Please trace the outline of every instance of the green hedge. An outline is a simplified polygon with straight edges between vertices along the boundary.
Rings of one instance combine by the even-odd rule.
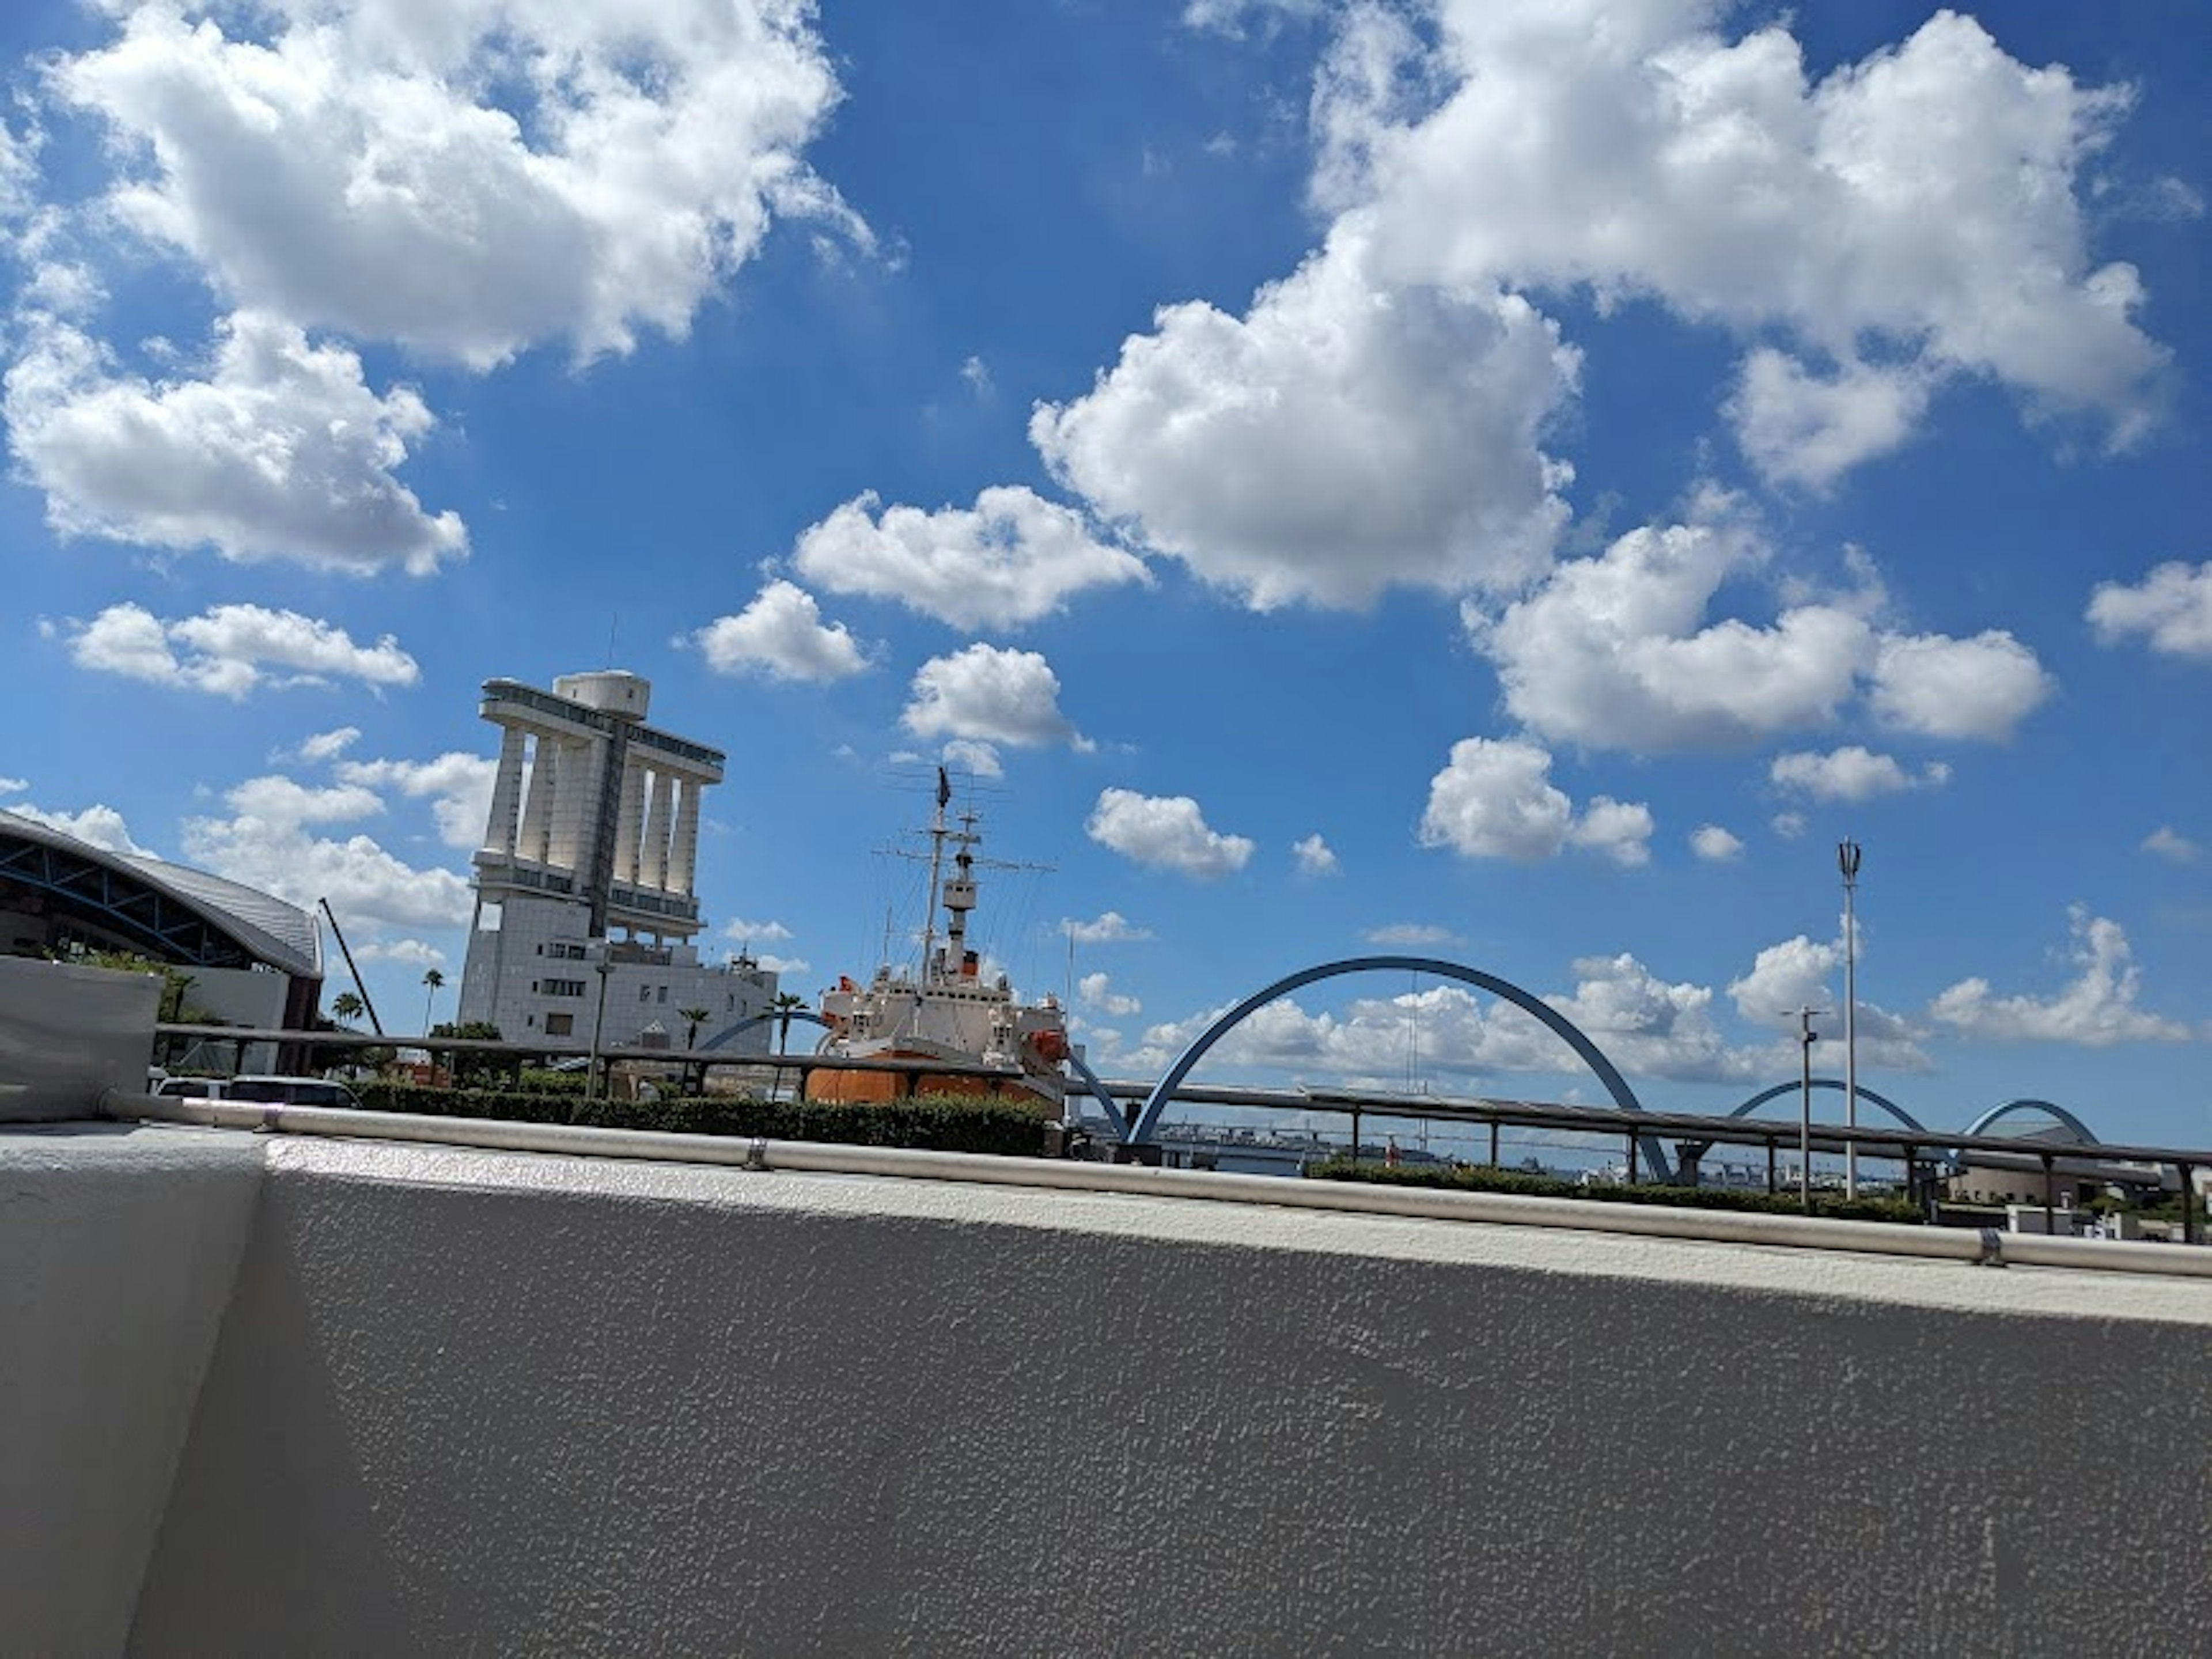
[[[1337,1159],[1308,1167],[1308,1178],[1361,1182],[1379,1184],[1749,1212],[1797,1215],[1804,1212],[1796,1192],[1771,1194],[1734,1188],[1692,1188],[1656,1183],[1582,1185],[1554,1176],[1487,1166],[1390,1165]],[[1815,1190],[1813,1212],[1820,1218],[1923,1224],[1926,1218],[1918,1206],[1899,1198],[1866,1197],[1854,1199]]]
[[[740,1094],[636,1101],[582,1097],[571,1092],[538,1093],[377,1082],[361,1090],[363,1105],[371,1109],[428,1115],[970,1152],[1012,1156],[1042,1156],[1045,1149],[1045,1126],[1041,1114],[1011,1103],[942,1097],[857,1104],[759,1099]]]

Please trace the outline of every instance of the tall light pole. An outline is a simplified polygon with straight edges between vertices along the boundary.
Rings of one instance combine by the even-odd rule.
[[[606,1092],[598,1087],[605,1013],[608,983],[614,964],[603,955],[594,964],[599,979],[596,1012],[592,1027],[587,1071],[586,1095],[589,1099]]]
[[[1808,1214],[1813,1208],[1810,1185],[1811,1058],[1813,1045],[1819,1040],[1812,1027],[1813,1018],[1827,1011],[1802,1006],[1793,1012],[1801,1023],[1801,1207]]]
[[[1856,994],[1855,978],[1856,940],[1855,907],[1856,884],[1861,863],[1861,848],[1856,842],[1847,839],[1838,845],[1838,866],[1844,884],[1846,960],[1846,992],[1844,1017],[1846,1127],[1856,1128],[1856,1103],[1855,1028]],[[1857,1146],[1854,1140],[1846,1146],[1846,1194],[1850,1199],[1857,1196]]]

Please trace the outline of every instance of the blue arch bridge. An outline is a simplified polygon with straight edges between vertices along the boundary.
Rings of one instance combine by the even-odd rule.
[[[1265,1007],[1310,985],[1349,975],[1388,972],[1415,975],[1467,985],[1515,1006],[1556,1035],[1591,1072],[1620,1113],[1650,1115],[1626,1077],[1589,1034],[1542,998],[1498,975],[1459,963],[1431,957],[1391,954],[1344,958],[1316,964],[1285,975],[1247,996],[1218,1017],[1192,1040],[1127,1117],[1117,1097],[1079,1057],[1070,1060],[1088,1093],[1102,1106],[1110,1131],[1126,1142],[1141,1146],[1156,1139],[1164,1114],[1204,1057],[1233,1030]],[[1947,1139],[1971,1139],[1987,1135],[2002,1120],[2033,1113],[2052,1120],[2077,1145],[2094,1147],[2104,1144],[2079,1116],[2055,1103],[2029,1097],[2008,1101],[1983,1113],[1963,1131],[1948,1133],[1924,1124],[1898,1103],[1862,1084],[1856,1091],[1858,1100],[1884,1114],[1915,1143],[1940,1158]],[[1656,1130],[1635,1134],[1636,1161],[1662,1181],[1676,1179],[1679,1165],[1667,1138]],[[1746,1119],[1775,1100],[1798,1095],[1805,1085],[1800,1078],[1756,1092],[1726,1115]],[[1813,1079],[1814,1091],[1840,1092],[1847,1086],[1837,1079]],[[1700,1146],[1687,1142],[1680,1174],[1692,1174]],[[1377,1115],[1389,1115],[1390,1103],[1378,1098],[1370,1107]]]

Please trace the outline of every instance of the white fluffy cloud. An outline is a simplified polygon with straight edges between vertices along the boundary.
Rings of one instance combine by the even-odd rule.
[[[847,503],[800,535],[793,561],[799,574],[827,591],[890,599],[961,629],[1014,629],[1061,609],[1071,596],[1090,588],[1149,580],[1141,559],[1093,538],[1081,514],[1019,487],[994,487],[981,490],[973,510],[945,507],[933,513],[898,504],[881,509],[872,494]]]
[[[629,349],[641,327],[681,337],[697,306],[757,249],[774,211],[830,220],[865,240],[866,232],[798,157],[839,95],[832,70],[803,0],[277,0],[258,6],[117,0],[120,30],[103,45],[51,64],[48,81],[58,97],[106,122],[127,158],[107,204],[129,226],[197,263],[228,302],[486,367],[541,339],[567,338],[580,355]]]
[[[843,623],[824,624],[814,597],[792,583],[780,580],[769,582],[741,613],[719,617],[692,636],[711,667],[722,673],[757,672],[776,679],[815,683],[832,682],[862,672],[869,666],[866,654]]]
[[[492,759],[459,751],[449,751],[425,763],[386,759],[339,763],[334,772],[340,782],[374,788],[395,788],[411,799],[429,799],[433,817],[445,846],[471,849],[481,845],[489,820],[497,766]]]
[[[319,763],[336,759],[362,737],[360,729],[348,725],[323,733],[311,734],[289,752],[291,757],[307,763]]]
[[[218,606],[198,616],[165,622],[136,604],[111,605],[89,622],[72,627],[68,636],[71,658],[79,666],[146,681],[240,698],[263,685],[327,684],[334,679],[352,679],[374,688],[412,685],[420,678],[417,663],[387,635],[373,645],[359,645],[340,627],[294,612],[243,604]]]
[[[1824,379],[1781,351],[1762,347],[1745,357],[1728,411],[1744,453],[1765,480],[1824,491],[1859,463],[1899,448],[1911,438],[1924,411],[1929,394],[1929,379],[1923,372],[1848,362]]]
[[[1447,846],[1465,855],[1533,862],[1553,857],[1569,844],[1589,848],[1627,867],[1645,863],[1653,824],[1648,808],[1599,796],[1578,817],[1568,796],[1550,781],[1551,754],[1527,740],[1469,738],[1455,744],[1447,766],[1434,776],[1419,836],[1423,846]]]
[[[2183,864],[2193,863],[2200,857],[2202,850],[2198,845],[2167,826],[2160,826],[2146,837],[2142,845],[2142,850],[2153,854],[2172,863]]]
[[[1150,939],[1152,936],[1149,931],[1129,923],[1119,912],[1108,910],[1091,921],[1064,919],[1060,925],[1062,933],[1077,944],[1090,945],[1109,943],[1137,942]]]
[[[1057,478],[1146,543],[1261,611],[1296,603],[1361,608],[1393,584],[1453,590],[1520,580],[1543,568],[1567,510],[1555,491],[1568,474],[1540,449],[1540,434],[1573,389],[1577,362],[1550,323],[1523,301],[1493,289],[1372,284],[1358,240],[1340,234],[1290,277],[1261,289],[1242,319],[1200,301],[1162,307],[1149,334],[1132,336],[1087,396],[1036,410],[1030,434]]]
[[[1987,980],[1978,976],[1957,982],[1937,996],[1929,1008],[1932,1016],[1968,1037],[1996,1041],[2049,1041],[2100,1048],[2129,1041],[2179,1041],[2191,1036],[2188,1025],[2137,1008],[2141,976],[2124,933],[2120,925],[2076,905],[2070,909],[2071,957],[2080,972],[2051,997],[1995,996]]]
[[[132,840],[121,812],[104,804],[97,804],[73,813],[44,810],[29,804],[10,803],[6,811],[110,852],[137,855],[149,852]]]
[[[2006,632],[1991,630],[1966,640],[1933,635],[1885,637],[1880,644],[1872,672],[1869,704],[1877,719],[1899,730],[1932,738],[2001,740],[2010,737],[2019,722],[2048,697],[2055,685],[2031,651]]]
[[[2212,560],[2192,567],[2177,561],[2156,566],[2138,585],[2101,583],[2094,591],[2086,614],[2100,642],[2109,645],[2141,636],[2155,652],[2212,662]]]
[[[2129,105],[2128,89],[2083,88],[2063,66],[2035,70],[2010,58],[1973,18],[1939,12],[1905,41],[1813,81],[1786,24],[1771,22],[1733,40],[1713,27],[1721,7],[1679,0],[1600,7],[1581,0],[1444,0],[1433,47],[1358,10],[1316,103],[1326,149],[1316,187],[1326,205],[1358,213],[1384,270],[1398,280],[1493,281],[1594,291],[1602,302],[1649,295],[1681,315],[1749,331],[1775,329],[1844,368],[1825,392],[1810,388],[1800,370],[1759,369],[1780,388],[1747,402],[1795,422],[1754,425],[1754,455],[1776,472],[1820,481],[1892,442],[1915,412],[1902,385],[1853,384],[1869,342],[1915,376],[1986,374],[2020,392],[2032,405],[2100,411],[2123,442],[2146,420],[2167,355],[2135,325],[2144,292],[2131,265],[2092,262],[2076,176]]]
[[[1058,708],[1059,681],[1043,655],[977,643],[953,654],[927,660],[913,678],[910,699],[901,718],[904,726],[920,738],[944,737],[1025,746],[1080,740]]]
[[[409,866],[367,835],[356,834],[342,841],[315,834],[312,826],[350,821],[381,811],[381,800],[359,784],[316,789],[277,775],[246,780],[224,796],[231,816],[188,818],[181,827],[181,848],[185,860],[308,908],[325,896],[349,929],[357,921],[370,931],[388,928],[404,933],[460,927],[471,914],[471,890],[465,879],[450,870]]]
[[[1830,725],[1863,690],[1874,715],[1893,727],[1923,735],[2000,741],[2051,694],[2051,682],[2031,651],[2008,634],[1991,629],[1971,639],[1885,632],[1875,623],[1887,599],[1869,561],[1851,555],[1852,591],[1785,604],[1770,624],[1711,615],[1729,586],[1764,579],[1771,555],[1735,497],[1705,489],[1684,524],[1638,526],[1595,555],[1564,562],[1534,591],[1495,612],[1471,599],[1462,607],[1471,642],[1496,665],[1508,710],[1534,732],[1556,741],[1644,752],[1741,747],[1788,732]]]
[[[1319,832],[1308,836],[1294,842],[1291,849],[1298,872],[1306,876],[1320,876],[1335,873],[1340,867],[1337,856]]]
[[[48,520],[58,532],[179,550],[210,546],[235,562],[282,560],[360,574],[400,568],[419,575],[467,554],[467,534],[457,514],[428,514],[393,473],[434,422],[421,398],[404,386],[380,397],[365,384],[359,356],[337,344],[312,344],[299,328],[266,313],[242,311],[224,320],[206,376],[155,382],[120,372],[99,344],[66,324],[38,321],[5,380],[3,406],[14,459],[46,495]]]
[[[1873,632],[1854,607],[1813,602],[1785,610],[1770,627],[1731,618],[1706,624],[1707,609],[1728,577],[1759,563],[1764,551],[1745,530],[1718,521],[1639,528],[1619,538],[1601,555],[1564,562],[1542,586],[1492,619],[1471,604],[1463,613],[1474,644],[1496,664],[1509,710],[1533,730],[1557,741],[1644,750],[1740,745],[1782,731],[1826,723],[1851,695]]]
[[[1003,776],[1003,767],[998,750],[992,744],[970,738],[956,738],[943,744],[939,757],[947,767],[963,771],[973,778],[996,779]]]
[[[1085,826],[1090,838],[1138,863],[1177,871],[1200,879],[1212,879],[1243,869],[1254,851],[1254,842],[1243,836],[1217,833],[1207,825],[1199,803],[1188,797],[1150,797],[1126,789],[1110,787],[1102,792]]]
[[[1839,981],[1845,955],[1842,940],[1820,944],[1802,934],[1758,951],[1750,970],[1726,988],[1742,1020],[1754,1026],[1771,1030],[1788,1024],[1795,1010],[1808,1006],[1829,1013],[1816,1027],[1825,1039],[1834,1039],[1833,1069],[1841,1071],[1842,1000],[1832,987]],[[1927,1071],[1932,1064],[1920,1042],[1924,1035],[1904,1018],[1862,998],[1855,1014],[1856,1048],[1863,1064],[1894,1070]]]
[[[1890,756],[1873,752],[1860,745],[1846,745],[1824,754],[1798,750],[1777,757],[1770,765],[1770,780],[1777,787],[1796,791],[1820,800],[1857,802],[1916,788],[1940,787],[1948,780],[1949,769],[1942,763],[1929,763],[1916,777]]]
[[[725,925],[723,931],[726,937],[744,942],[782,943],[793,938],[791,929],[779,921],[733,918]]]
[[[1692,833],[1689,841],[1694,854],[1701,860],[1711,862],[1725,862],[1733,860],[1741,855],[1744,844],[1741,839],[1723,826],[1705,823]]]
[[[1103,972],[1095,972],[1081,977],[1077,985],[1079,996],[1085,1006],[1096,1009],[1111,1018],[1125,1018],[1141,1012],[1141,1003],[1139,998],[1113,992],[1109,975]]]

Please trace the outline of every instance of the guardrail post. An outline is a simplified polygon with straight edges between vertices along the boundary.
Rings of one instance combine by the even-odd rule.
[[[2185,1161],[2177,1161],[2176,1168],[2179,1178],[2182,1206],[2182,1243],[2192,1245],[2197,1242],[2195,1212],[2195,1197],[2193,1190],[2194,1165]]]

